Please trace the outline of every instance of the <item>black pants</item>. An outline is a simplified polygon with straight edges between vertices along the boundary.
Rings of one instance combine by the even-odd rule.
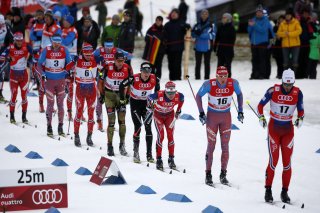
[[[155,66],[156,70],[156,72],[155,73],[158,78],[161,79],[162,73],[162,63],[164,55],[163,53],[158,53],[156,58],[154,66]]]
[[[130,99],[131,116],[134,124],[134,129],[133,142],[138,146],[139,146],[140,140],[140,134],[142,125],[144,125],[145,130],[146,134],[145,138],[146,142],[147,151],[147,155],[151,155],[152,151],[152,144],[153,138],[151,125],[152,121],[148,124],[140,124],[145,120],[147,111],[146,108],[146,101],[142,101],[138,100]]]
[[[205,73],[205,79],[209,79],[210,77],[210,65],[211,51],[205,52],[201,52],[195,51],[195,57],[196,61],[195,70],[195,79],[201,79],[201,72],[200,74],[201,69],[202,55],[204,55],[204,59]]]
[[[227,57],[224,55],[220,56],[222,55],[219,55],[218,58],[217,66],[225,66],[227,68],[228,72],[228,77],[230,78],[232,75],[231,66],[233,58],[234,57]]]
[[[277,65],[277,76],[275,76],[279,79],[280,79],[282,78],[283,68],[284,70],[283,65],[283,58],[281,57],[274,57],[275,60]]]
[[[181,66],[182,60],[182,51],[176,51],[170,52],[168,50],[167,55],[168,59],[169,75],[169,79],[174,81],[175,80],[181,80],[181,76],[182,70]]]
[[[299,66],[296,71],[296,79],[300,79],[307,78],[307,70],[309,58],[310,47],[306,46],[301,46],[300,49],[298,62]]]
[[[258,45],[251,45],[252,59],[252,71],[250,80],[251,79],[265,79],[265,78],[267,74],[267,57],[268,52],[267,45],[269,44],[260,44]]]
[[[316,70],[318,62],[318,60],[309,59],[308,62],[307,74],[309,79],[316,79],[317,75],[317,70]]]

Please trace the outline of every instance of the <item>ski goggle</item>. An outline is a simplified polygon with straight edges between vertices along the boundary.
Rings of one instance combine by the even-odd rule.
[[[53,37],[51,38],[52,42],[56,43],[60,43],[58,44],[62,43],[62,38],[60,37]]]
[[[293,83],[283,83],[282,82],[283,86],[288,87],[292,87],[293,85]]]
[[[165,91],[167,95],[173,95],[178,91],[173,87],[167,87],[169,88],[165,88]]]

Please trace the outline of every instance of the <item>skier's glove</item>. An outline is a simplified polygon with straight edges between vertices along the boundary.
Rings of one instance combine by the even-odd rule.
[[[204,112],[201,112],[199,116],[199,119],[202,125],[206,124],[207,117],[206,116]]]
[[[238,112],[238,114],[237,118],[239,122],[243,123],[244,117],[244,116],[243,112]]]
[[[79,58],[77,55],[74,55],[72,60],[74,63],[78,63],[77,62]]]
[[[181,114],[181,110],[177,111],[176,110],[175,117],[177,120],[179,119]]]
[[[42,78],[43,81],[47,81],[47,79],[46,75],[43,74],[41,78]]]
[[[128,102],[128,100],[126,99],[120,99],[119,104],[120,102],[120,106],[125,106]]]
[[[301,127],[303,123],[303,118],[305,117],[299,117],[295,120],[294,125],[298,128],[300,128]]]
[[[259,117],[259,122],[262,127],[265,128],[267,127],[267,122],[264,116],[265,115],[263,115]]]
[[[102,105],[105,101],[105,97],[102,93],[99,98],[100,105],[101,103]]]

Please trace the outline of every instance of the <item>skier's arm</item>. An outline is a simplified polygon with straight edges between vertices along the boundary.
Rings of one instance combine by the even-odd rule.
[[[160,80],[157,76],[156,78],[156,84],[154,90],[155,94],[156,93],[160,90]]]
[[[211,84],[210,86],[210,81],[208,80],[206,81],[205,81],[197,93],[196,97],[196,101],[198,108],[199,113],[204,112],[202,102],[202,97],[209,92],[210,92]]]
[[[301,90],[299,90],[298,97],[297,107],[298,113],[298,118],[303,117],[304,117],[304,112],[303,97],[303,92],[302,94]]]
[[[46,59],[47,49],[45,48],[41,51],[40,56],[37,64],[37,68],[41,76],[42,76],[44,71],[43,70],[43,64],[44,64]]]
[[[237,96],[238,110],[239,112],[243,112],[243,95],[238,81],[234,79],[233,80],[233,84],[235,92]]]
[[[264,96],[260,101],[257,107],[257,114],[260,116],[258,117],[264,116],[263,113],[263,109],[266,104],[271,100],[274,89],[273,87],[272,87],[268,89]]]
[[[120,100],[124,100],[125,98],[125,87],[130,86],[128,85],[132,84],[133,79],[132,77],[128,77],[128,78],[124,80],[120,83],[119,88]]]
[[[178,111],[175,111],[180,113],[181,111],[181,109],[184,103],[184,95],[181,93],[179,93],[179,100],[177,110]]]
[[[72,60],[69,52],[67,48],[63,48],[65,49],[66,56],[66,60],[65,65],[66,63],[65,68],[68,73],[72,68],[73,68],[75,64],[73,60]]]
[[[133,55],[132,54],[128,52],[123,50],[124,49],[118,48],[117,47],[117,52],[122,52],[126,58],[127,60],[131,60],[133,57]]]

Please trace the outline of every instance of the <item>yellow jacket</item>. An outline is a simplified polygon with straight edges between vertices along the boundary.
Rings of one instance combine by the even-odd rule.
[[[302,33],[302,29],[300,24],[298,20],[294,18],[292,18],[292,19],[289,23],[285,20],[282,22],[281,23],[277,32],[277,36],[281,38],[282,40],[282,47],[291,47],[300,46],[300,39],[299,35]],[[288,31],[288,35],[287,33]]]

